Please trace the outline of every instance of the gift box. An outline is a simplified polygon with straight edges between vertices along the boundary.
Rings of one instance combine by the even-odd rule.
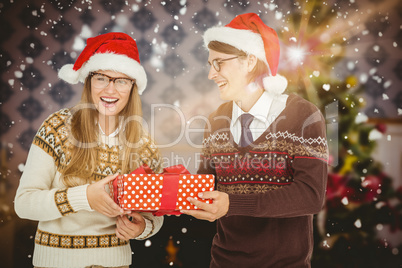
[[[129,174],[125,174],[117,177],[113,182],[111,191],[112,197],[117,204],[124,209],[135,211],[140,211],[153,212],[153,214],[159,216],[167,214],[172,215],[182,214],[178,210],[185,209],[193,210],[198,208],[186,200],[189,196],[205,203],[212,203],[211,199],[203,199],[198,197],[198,192],[210,191],[214,191],[214,175],[209,174],[195,175],[191,174],[185,169],[183,165],[178,165],[165,168],[161,174],[154,174],[150,167],[143,165]]]

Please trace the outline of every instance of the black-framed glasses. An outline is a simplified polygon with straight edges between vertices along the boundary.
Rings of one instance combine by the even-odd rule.
[[[129,78],[119,77],[112,77],[105,74],[95,72],[91,72],[93,73],[90,73],[91,79],[91,83],[95,88],[102,89],[106,88],[112,81],[114,84],[115,89],[120,92],[126,92],[130,91],[132,87],[135,82],[135,80]]]
[[[216,59],[212,60],[212,65],[210,62],[210,66],[211,64],[217,72],[220,72],[221,68],[221,66],[220,66],[222,62],[231,60],[239,57],[240,56],[235,56],[235,57],[224,59]]]

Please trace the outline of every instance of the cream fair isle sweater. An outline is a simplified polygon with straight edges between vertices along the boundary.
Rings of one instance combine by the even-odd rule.
[[[129,242],[117,238],[115,233],[116,225],[116,218],[111,218],[91,209],[88,202],[86,191],[88,184],[68,188],[62,183],[60,171],[67,165],[70,154],[67,138],[67,130],[66,123],[71,114],[68,109],[63,109],[49,116],[38,130],[31,147],[15,198],[15,210],[19,217],[39,222],[35,238],[35,245],[33,257],[33,265],[40,267],[83,267],[91,265],[100,265],[108,267],[131,265],[132,253]],[[109,137],[102,135],[98,146],[98,160],[95,171],[91,178],[91,182],[96,182],[107,176],[120,171],[118,137]],[[140,153],[141,161],[149,165],[156,173],[160,172],[159,152],[153,143],[147,138],[143,138]],[[137,239],[144,239],[153,235],[162,227],[163,217],[156,217],[149,213],[141,213],[145,219],[147,225],[144,231]]]

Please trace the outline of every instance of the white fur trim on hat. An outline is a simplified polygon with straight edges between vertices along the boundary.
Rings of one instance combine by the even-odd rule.
[[[131,78],[135,79],[138,87],[138,92],[140,96],[145,89],[147,84],[147,77],[144,68],[135,60],[130,58],[125,55],[118,54],[112,53],[100,53],[92,55],[90,58],[79,70],[75,71],[73,68],[74,64],[69,64],[65,65],[59,70],[58,74],[59,78],[60,78],[71,84],[75,84],[79,82],[84,82],[89,73],[94,71],[103,70],[108,70],[123,73]]]
[[[71,84],[75,84],[79,82],[79,72],[73,70],[74,64],[67,64],[63,66],[62,66],[60,70],[58,72],[58,77],[63,80]]]
[[[209,29],[203,34],[205,48],[208,48],[208,44],[212,41],[217,41],[228,44],[235,47],[240,50],[253,55],[264,62],[269,68],[266,58],[263,41],[260,34],[255,33],[250,30],[241,30],[228,27],[223,27],[217,26]]]
[[[288,83],[287,79],[284,77],[278,74],[274,75],[276,76],[268,76],[263,78],[263,85],[265,90],[275,95],[279,95],[283,93],[287,87]]]

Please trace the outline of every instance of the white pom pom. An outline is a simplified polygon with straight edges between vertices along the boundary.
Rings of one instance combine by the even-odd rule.
[[[63,66],[62,67],[58,73],[58,77],[63,80],[71,84],[75,84],[79,82],[79,72],[73,70],[73,64],[67,64]]]
[[[268,76],[263,78],[263,81],[264,89],[270,93],[275,95],[279,95],[283,93],[285,90],[288,84],[288,82],[286,78],[282,76],[277,74],[276,76]]]

